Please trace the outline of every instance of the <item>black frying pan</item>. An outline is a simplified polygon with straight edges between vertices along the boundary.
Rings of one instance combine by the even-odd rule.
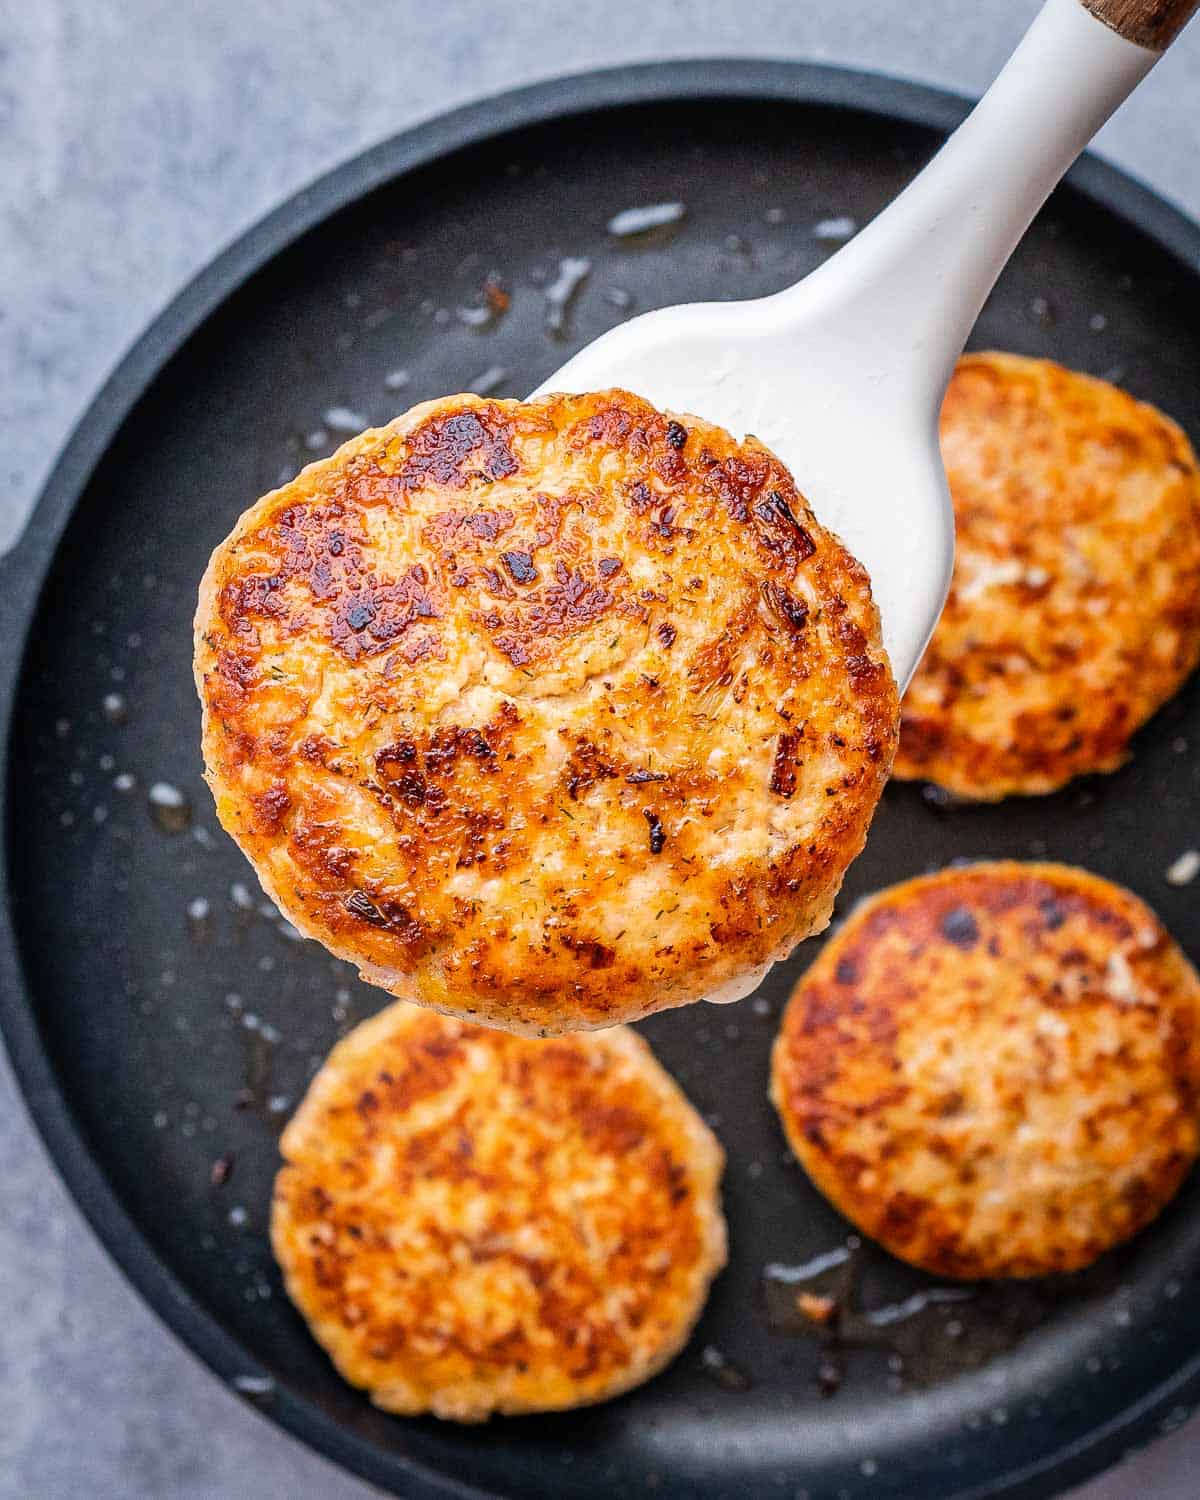
[[[685,299],[759,295],[793,281],[829,251],[807,231],[821,218],[868,218],[890,200],[965,110],[957,99],[877,77],[787,64],[704,62],[606,72],[508,95],[423,126],[343,167],[269,217],[186,290],[112,376],[60,460],[25,538],[0,570],[0,699],[6,742],[0,1012],[17,1073],[59,1167],[102,1239],[155,1309],[207,1362],[290,1430],[357,1472],[405,1496],[668,1496],[918,1500],[1057,1493],[1182,1417],[1200,1385],[1200,1180],[1194,1178],[1153,1228],[1087,1276],[1037,1288],[997,1288],[890,1323],[860,1317],[861,1346],[832,1350],[787,1327],[763,1266],[802,1261],[843,1244],[847,1229],[790,1161],[765,1094],[768,1050],[782,1002],[815,942],[736,1009],[688,1008],[646,1024],[654,1046],[725,1139],[732,1257],[689,1350],[650,1386],[604,1408],[471,1429],[385,1417],[339,1380],[283,1297],[264,1232],[279,1120],[343,1027],[384,1002],[337,963],[229,896],[249,870],[216,826],[201,778],[189,635],[196,585],[209,552],[245,505],[312,454],[305,442],[335,405],[379,419],[502,365],[501,393],[524,394],[625,310]],[[1117,171],[1085,161],[1039,219],[982,315],[975,342],[1049,356],[1119,379],[1200,434],[1200,231]],[[962,856],[1047,856],[1083,863],[1141,892],[1199,958],[1195,890],[1165,884],[1164,867],[1200,835],[1200,696],[1193,684],[1148,726],[1127,769],[1051,798],[946,814],[911,787],[892,787],[842,900]],[[930,1281],[868,1246],[852,1264],[859,1310],[895,1309]],[[690,215],[671,243],[616,243],[603,226],[620,208],[682,198]],[[563,254],[592,259],[563,342],[546,334],[541,287]],[[456,318],[494,266],[515,293],[507,317],[482,335]],[[195,812],[185,810],[146,802],[154,781],[178,787]],[[383,385],[398,366],[412,373],[403,392]]]

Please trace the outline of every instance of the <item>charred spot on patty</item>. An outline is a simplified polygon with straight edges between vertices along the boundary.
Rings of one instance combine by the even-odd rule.
[[[577,800],[580,795],[603,781],[615,779],[620,773],[618,765],[596,745],[588,741],[582,741],[571,751],[565,771],[568,794],[572,800]]]
[[[958,906],[953,908],[943,916],[940,927],[943,936],[950,942],[959,948],[968,949],[973,947],[978,943],[980,936],[979,926],[972,912],[965,907]]]
[[[274,833],[279,831],[288,812],[292,805],[292,799],[285,783],[277,781],[273,783],[262,792],[251,797],[251,801],[260,827],[267,832]]]
[[[402,904],[380,899],[374,900],[363,890],[354,890],[343,899],[343,906],[346,912],[357,920],[375,928],[383,929],[393,934],[404,944],[414,944],[420,941],[423,935],[422,926]]]
[[[798,632],[806,625],[808,618],[808,607],[806,603],[792,595],[787,589],[771,580],[764,580],[760,586],[761,594],[769,614],[775,621],[782,622],[790,631]]]
[[[519,584],[533,583],[539,576],[531,555],[528,551],[514,550],[501,553],[501,559],[513,581]]]
[[[586,962],[590,969],[602,969],[611,967],[615,960],[616,954],[614,949],[594,939],[579,937],[569,933],[563,933],[560,938],[563,945]]]
[[[514,474],[520,465],[511,445],[513,426],[501,417],[496,406],[438,413],[409,435],[407,456],[399,472],[401,489],[410,490],[428,487],[447,489],[463,488],[473,479],[496,480]]]
[[[796,790],[797,780],[796,759],[801,739],[799,733],[787,732],[778,736],[769,785],[772,792],[784,798],[790,798]]]

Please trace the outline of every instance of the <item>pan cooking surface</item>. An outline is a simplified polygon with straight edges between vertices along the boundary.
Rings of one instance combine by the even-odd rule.
[[[726,1144],[731,1259],[690,1346],[666,1374],[627,1398],[591,1411],[466,1428],[388,1418],[340,1381],[284,1298],[264,1231],[279,1128],[337,1036],[386,1000],[266,910],[249,868],[217,826],[201,774],[189,642],[195,588],[209,553],[247,504],[365,421],[382,422],[410,403],[469,386],[514,396],[533,388],[578,346],[631,312],[679,300],[758,296],[796,280],[894,196],[941,139],[899,116],[950,119],[956,107],[923,91],[810,69],[749,65],[682,66],[653,74],[676,100],[569,115],[566,103],[621,98],[619,79],[560,87],[564,118],[497,136],[406,173],[325,219],[228,296],[180,348],[161,333],[145,358],[163,366],[90,473],[60,472],[51,486],[79,496],[31,615],[9,620],[10,638],[29,628],[24,665],[12,671],[7,826],[11,913],[25,993],[8,985],[7,1026],[38,1117],[97,1226],[165,1316],[252,1400],[358,1472],[409,1496],[481,1491],[504,1496],[888,1497],[1050,1494],[1186,1413],[1200,1328],[1200,1180],[1193,1178],[1156,1226],[1085,1276],[1047,1285],[989,1288],[963,1302],[868,1245],[846,1256],[847,1228],[792,1164],[766,1095],[768,1052],[785,996],[820,944],[808,944],[746,1003],[660,1015],[642,1029]],[[1200,960],[1195,887],[1169,885],[1166,868],[1200,836],[1200,696],[1194,683],[1147,728],[1127,769],[1045,799],[950,811],[912,787],[892,786],[839,903],[959,857],[1045,857],[1080,863],[1131,886]],[[984,313],[973,343],[1056,357],[1160,404],[1200,438],[1200,301],[1195,274],[1115,213],[1068,188],[1042,214]],[[789,1316],[789,1287],[832,1252],[813,1282],[851,1290],[855,1345],[831,1350]],[[678,201],[687,211],[641,236],[616,237],[605,226],[621,210]],[[49,530],[36,531],[11,569],[45,564]],[[490,272],[512,298],[498,318],[483,291]],[[509,126],[521,107],[499,103],[494,123]],[[628,74],[630,97],[652,75]]]

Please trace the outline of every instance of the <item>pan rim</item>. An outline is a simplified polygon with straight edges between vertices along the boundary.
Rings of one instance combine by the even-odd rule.
[[[40,1035],[25,974],[11,874],[11,727],[32,620],[63,533],[96,468],[129,414],[165,366],[237,289],[311,230],[375,190],[431,162],[511,132],[588,113],[662,103],[744,99],[851,110],[942,131],[954,129],[972,105],[964,96],[881,73],[819,64],[750,57],[704,58],[607,68],[559,77],[504,92],[425,121],[345,161],[274,209],[220,251],[167,305],[108,375],[56,460],[24,531],[0,564],[0,731],[2,742],[0,880],[0,1028],[27,1109],[58,1174],[99,1241],[138,1293],[173,1334],[227,1386],[237,1374],[262,1373],[254,1356],[199,1305],[133,1222],[89,1145]],[[957,1491],[951,1500],[1048,1497],[1097,1473],[1156,1434],[1163,1413],[1200,1392],[1200,1355],[1194,1357],[1112,1420],[1070,1444],[984,1484]],[[281,1384],[266,1417],[345,1470],[395,1493],[400,1482],[410,1500],[506,1500],[501,1492],[463,1483],[405,1454],[378,1448]],[[1086,155],[1067,177],[1071,186],[1163,247],[1195,274],[1200,274],[1200,225],[1135,178],[1110,164]]]

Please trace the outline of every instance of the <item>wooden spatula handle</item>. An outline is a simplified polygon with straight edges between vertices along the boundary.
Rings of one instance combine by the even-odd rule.
[[[1200,0],[1081,0],[1084,8],[1127,40],[1155,52],[1164,52],[1196,10]]]

